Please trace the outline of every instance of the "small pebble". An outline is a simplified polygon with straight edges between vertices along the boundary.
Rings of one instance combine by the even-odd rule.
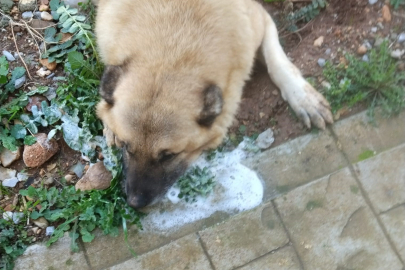
[[[391,52],[391,57],[396,58],[394,59],[399,59],[403,56],[405,52],[404,50],[397,49]]]
[[[322,58],[319,58],[318,60],[318,64],[320,67],[324,67],[326,63],[326,60]]]
[[[324,41],[324,36],[321,36],[314,41],[314,46],[317,47],[321,47]]]
[[[331,49],[327,49],[325,52],[326,55],[330,55],[331,53]]]
[[[377,0],[370,0],[368,1],[370,5],[373,5],[379,1]]]
[[[25,11],[27,12],[23,12],[21,16],[22,16],[22,19],[28,20],[32,18],[34,16],[32,11]]]
[[[54,233],[55,227],[54,226],[50,226],[46,228],[46,236],[50,236]]]
[[[379,28],[383,30],[384,28],[383,24],[380,22],[378,22],[377,25]]]
[[[374,44],[374,46],[378,47],[382,46],[380,45],[386,40],[383,38],[377,38]]]
[[[12,188],[16,186],[16,185],[19,181],[17,177],[12,177],[14,178],[10,178],[3,181],[2,184],[5,187],[10,187]]]
[[[362,61],[367,62],[369,62],[369,58],[367,54],[365,54],[364,56],[363,54]]]
[[[361,45],[358,49],[358,51],[357,49],[358,54],[363,55],[368,51],[366,46],[365,45]]]
[[[19,224],[21,220],[24,216],[24,213],[18,212],[14,212],[16,213],[13,213],[12,219],[14,223],[15,224]]]
[[[3,219],[6,220],[10,221],[12,220],[13,212],[9,211],[7,211],[3,213]]]
[[[33,13],[33,17],[36,19],[40,19],[41,17],[41,12],[39,11],[37,11]]]
[[[42,11],[44,12],[41,12],[41,19],[47,21],[51,21],[53,20],[53,16],[47,12],[46,11]]]
[[[25,75],[20,78],[15,80],[15,89],[18,89],[22,87],[26,81],[26,77]]]
[[[372,27],[371,30],[372,33],[376,33],[378,29],[377,27]]]
[[[46,79],[50,79],[54,77],[55,75],[55,73],[51,73],[50,75],[46,77]]]
[[[372,47],[371,43],[367,40],[365,40],[363,44],[364,44],[364,47],[365,45],[368,50],[372,49]]]
[[[3,52],[2,52],[4,56],[5,56],[8,61],[14,61],[16,60],[13,55],[9,52],[4,50]]]
[[[400,33],[398,36],[398,42],[401,43],[405,42],[405,31],[404,33]]]

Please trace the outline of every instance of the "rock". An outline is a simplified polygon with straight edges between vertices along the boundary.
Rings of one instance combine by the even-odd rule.
[[[368,0],[369,4],[372,5],[373,5],[379,1],[377,0]]]
[[[404,33],[400,33],[398,36],[398,42],[401,43],[405,42],[405,31]]]
[[[52,185],[54,182],[54,178],[51,176],[47,176],[45,180],[44,179],[43,184],[48,185]]]
[[[386,39],[378,37],[378,39],[377,37],[374,43],[374,46],[379,47],[380,47],[383,42],[387,40]]]
[[[38,19],[32,19],[31,22],[31,27],[35,28],[33,29],[38,29],[39,31],[43,31],[43,29],[48,27],[56,25],[51,21],[46,21]]]
[[[40,59],[39,62],[48,69],[48,70],[53,71],[56,69],[57,65],[56,61],[50,63],[48,60],[49,59]]]
[[[41,12],[40,11],[36,11],[33,13],[33,17],[36,19],[40,19],[41,17]]]
[[[8,13],[10,12],[14,4],[15,3],[11,0],[0,0],[0,8],[3,12]]]
[[[11,151],[5,148],[3,148],[0,153],[0,158],[1,164],[5,167],[9,167],[14,161],[18,160],[21,156],[21,148],[19,148],[15,151]]]
[[[66,0],[64,1],[65,5],[69,5],[71,7],[75,7],[75,8],[79,7],[78,4],[79,3],[84,1],[82,0]]]
[[[32,11],[36,9],[37,5],[36,0],[20,0],[19,3],[19,10],[22,12],[28,11]]]
[[[369,62],[369,58],[367,54],[365,54],[364,56],[363,54],[362,61],[367,62]]]
[[[320,67],[324,67],[326,63],[326,60],[323,58],[319,58],[318,60],[318,64]]]
[[[39,69],[36,73],[38,76],[43,77],[47,76],[51,74],[51,71],[49,70],[45,70],[43,67]]]
[[[46,228],[46,233],[45,231],[46,236],[50,236],[54,233],[55,227],[54,226],[50,226]]]
[[[321,47],[324,41],[324,36],[321,36],[314,41],[314,46],[317,47]]]
[[[49,6],[47,5],[40,5],[39,10],[40,11],[48,11],[49,10]]]
[[[372,48],[372,44],[367,40],[365,40],[363,45],[367,48],[367,50],[373,49]]]
[[[389,6],[388,5],[384,5],[382,8],[382,17],[385,22],[390,22],[392,18]]]
[[[68,184],[72,183],[74,180],[75,176],[70,174],[67,175],[63,177],[65,178],[65,179]]]
[[[28,178],[29,177],[28,174],[24,173],[21,173],[21,172],[17,174],[17,177],[19,181],[26,181]]]
[[[112,174],[105,167],[103,163],[104,162],[99,162],[92,166],[91,166],[83,178],[78,181],[75,186],[76,190],[80,190],[83,191],[96,189],[97,190],[101,190],[106,189],[110,186],[112,178]]]
[[[26,80],[26,76],[24,74],[22,77],[15,80],[15,89],[19,89],[20,88],[25,84]]]
[[[41,110],[42,106],[42,104],[41,106],[42,101],[47,101],[47,98],[43,96],[35,95],[30,97],[29,98],[29,102],[26,106],[25,108],[29,111],[31,112],[33,106],[37,106],[38,110]]]
[[[383,24],[380,22],[378,22],[377,25],[382,31],[384,28]],[[381,17],[381,19],[382,19],[382,18]]]
[[[53,16],[49,13],[45,11],[42,11],[41,14],[41,19],[47,21],[51,21],[53,20]]]
[[[54,77],[55,75],[55,73],[52,73],[46,77],[46,79],[50,79]]]
[[[49,224],[47,220],[43,217],[41,217],[35,220],[32,220],[35,225],[43,229],[47,228]]]
[[[10,178],[3,181],[2,184],[5,187],[10,187],[12,188],[16,186],[19,181],[17,177],[12,177],[14,178]]]
[[[391,53],[391,57],[396,58],[394,59],[399,59],[404,55],[405,51],[405,50],[395,49],[397,50],[392,51]]]
[[[78,163],[72,166],[71,166],[69,170],[75,174],[78,178],[80,178],[84,175],[83,174],[84,171],[85,165],[80,162],[78,162]]]
[[[24,12],[22,14],[22,19],[28,20],[32,18],[34,16],[33,13],[34,12],[28,11]]]
[[[256,140],[256,145],[261,149],[266,149],[270,147],[273,143],[275,139],[274,138],[274,134],[272,130],[272,129],[269,128],[258,136]]]
[[[55,154],[58,152],[59,147],[55,139],[47,140],[47,134],[43,133],[39,133],[34,135],[37,139],[36,143],[30,146],[26,145],[24,147],[23,158],[24,162],[27,167],[37,167],[41,165],[51,158]]]
[[[366,46],[364,45],[362,45],[358,48],[357,53],[361,55],[362,55],[366,54],[368,50]]]
[[[3,219],[6,220],[10,221],[12,220],[13,212],[9,211],[7,211],[3,213]]]
[[[4,50],[3,52],[2,50],[2,53],[6,58],[8,61],[14,61],[16,60],[13,55],[9,52]]]
[[[331,54],[331,50],[329,47],[325,52],[326,55],[330,55]]]
[[[56,88],[54,87],[50,87],[47,92],[46,91],[43,95],[50,101],[55,98],[56,98],[57,94],[56,93]]]
[[[376,33],[378,29],[377,27],[372,27],[371,30],[372,33]]]
[[[24,213],[18,212],[14,212],[16,213],[13,213],[12,219],[14,223],[15,224],[19,224],[21,220],[24,216]]]
[[[49,0],[40,0],[40,5],[49,5]]]
[[[5,181],[3,180],[9,179],[15,177],[17,172],[14,170],[5,168],[2,166],[0,166],[0,181]]]

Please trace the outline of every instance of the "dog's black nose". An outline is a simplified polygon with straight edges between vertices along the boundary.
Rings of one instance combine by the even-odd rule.
[[[144,207],[148,205],[148,203],[144,196],[132,196],[130,197],[128,197],[127,202],[129,206],[135,209],[143,208]]]

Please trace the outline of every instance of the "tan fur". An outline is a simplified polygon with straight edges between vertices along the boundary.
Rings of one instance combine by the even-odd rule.
[[[168,166],[174,168],[181,162],[191,163],[203,150],[216,147],[223,139],[236,114],[245,82],[249,77],[257,50],[260,48],[268,65],[270,74],[276,74],[278,69],[285,70],[274,78],[281,90],[284,97],[300,111],[300,105],[306,102],[306,92],[310,86],[305,84],[297,68],[290,63],[278,45],[277,31],[271,18],[259,4],[251,0],[106,0],[100,0],[96,26],[97,39],[102,59],[106,65],[123,66],[123,71],[117,82],[113,95],[114,104],[110,105],[103,101],[99,102],[97,113],[109,130],[110,138],[114,134],[118,140],[127,146],[128,152],[133,153],[137,158],[139,166],[147,166],[146,160],[157,159],[162,150],[181,154]],[[200,126],[196,121],[200,114],[203,106],[202,90],[213,83],[222,89],[223,103],[222,112],[210,127]],[[309,106],[319,107],[320,100],[310,100]],[[292,86],[302,88],[293,96]],[[326,122],[332,122],[327,113],[323,113]],[[314,124],[324,128],[324,120]],[[278,55],[281,50],[281,56],[271,54],[273,48]],[[292,79],[296,84],[288,84]],[[263,46],[267,40],[269,45]]]

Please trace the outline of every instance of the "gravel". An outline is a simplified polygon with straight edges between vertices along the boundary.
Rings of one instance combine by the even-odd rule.
[[[14,61],[16,60],[13,55],[9,52],[4,50],[2,53],[6,58],[8,61]]]
[[[400,33],[398,36],[398,42],[401,43],[405,42],[405,31],[404,33]]]
[[[318,60],[318,64],[320,67],[324,67],[326,63],[326,60],[323,58],[319,58]]]
[[[22,87],[26,81],[26,77],[24,74],[24,76],[20,78],[15,80],[15,89],[18,89]]]
[[[31,19],[34,15],[32,11],[27,11],[22,13],[22,18],[26,20],[27,20]]]

